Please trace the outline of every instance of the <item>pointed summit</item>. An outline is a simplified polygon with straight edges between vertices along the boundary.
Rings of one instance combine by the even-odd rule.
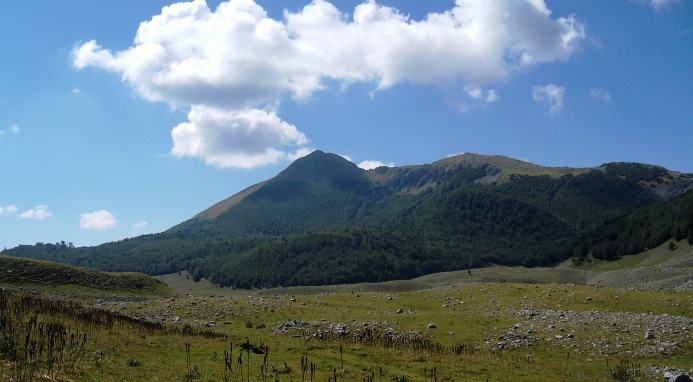
[[[286,180],[294,181],[303,180],[313,180],[313,181],[330,179],[334,180],[360,178],[365,174],[365,170],[361,169],[353,163],[338,155],[317,150],[308,155],[297,160],[271,180],[270,182]]]
[[[268,181],[266,185],[252,195],[251,197],[261,197],[273,199],[284,198],[301,194],[311,193],[317,189],[323,192],[327,189],[340,192],[357,193],[363,192],[371,185],[366,176],[366,171],[360,168],[351,162],[338,155],[317,150],[306,156],[298,159],[278,175]]]

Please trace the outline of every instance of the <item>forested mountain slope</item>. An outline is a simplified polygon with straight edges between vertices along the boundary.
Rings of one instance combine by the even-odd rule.
[[[609,254],[600,241],[606,229],[619,230],[629,216],[647,216],[654,210],[670,214],[690,207],[693,177],[656,166],[633,163],[609,163],[596,168],[549,168],[505,157],[463,154],[425,165],[378,168],[366,171],[337,155],[317,151],[298,160],[273,178],[248,188],[164,232],[86,248],[41,243],[7,250],[7,254],[45,259],[109,270],[164,274],[188,269],[196,278],[205,277],[219,284],[241,287],[267,287],[281,285],[312,285],[411,278],[430,273],[496,264],[534,266],[555,264],[565,258],[591,250],[596,255],[611,259],[626,253]],[[683,213],[671,235],[658,235],[663,240],[687,234],[693,224],[690,214]],[[665,228],[631,224],[633,231]],[[668,202],[679,207],[665,208]]]

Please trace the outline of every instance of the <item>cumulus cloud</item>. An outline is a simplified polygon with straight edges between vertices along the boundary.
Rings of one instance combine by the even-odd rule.
[[[592,98],[598,101],[602,102],[607,103],[611,101],[611,95],[609,91],[605,89],[599,88],[592,88],[589,93]]]
[[[87,230],[107,230],[113,228],[117,225],[117,221],[111,212],[104,210],[100,210],[95,212],[85,213],[80,215],[80,228]]]
[[[172,137],[174,145],[170,153],[181,158],[185,156],[202,158],[208,164],[224,167],[250,168],[269,163],[274,163],[285,158],[287,154],[273,148],[292,144],[301,145],[307,143],[307,138],[294,126],[281,120],[275,113],[257,109],[237,110],[225,110],[198,105],[194,105],[188,116],[189,122],[179,124],[172,131]]]
[[[117,73],[146,100],[166,102],[177,107],[190,107],[189,121],[174,128],[172,155],[197,157],[214,166],[246,168],[271,163],[290,156],[288,149],[300,150],[307,140],[297,128],[274,114],[262,111],[266,105],[290,98],[297,100],[306,99],[335,81],[343,86],[356,82],[371,83],[377,91],[403,82],[459,86],[473,90],[468,95],[478,102],[495,102],[498,98],[494,90],[483,90],[490,85],[504,81],[522,69],[551,61],[569,59],[585,36],[585,27],[573,17],[554,18],[543,0],[457,0],[453,8],[441,13],[430,13],[424,20],[414,20],[394,9],[370,0],[357,6],[350,17],[325,0],[315,0],[296,13],[286,12],[282,21],[269,18],[265,10],[252,0],[230,0],[211,10],[203,0],[164,6],[160,15],[141,23],[131,48],[114,52],[91,40],[73,49],[74,68],[96,67]],[[222,126],[212,123],[220,114],[226,115]],[[225,139],[220,143],[210,141],[219,135]]]
[[[146,221],[138,221],[132,225],[132,227],[137,229],[142,228],[144,228],[148,226],[148,222]]]
[[[27,210],[19,215],[20,218],[44,220],[52,216],[54,214],[49,211],[49,207],[46,205],[39,205],[34,208]]]
[[[0,214],[7,213],[14,213],[17,211],[17,207],[14,205],[10,205],[6,206],[0,206]]]
[[[553,84],[550,84],[545,86],[535,86],[532,91],[532,95],[535,101],[541,103],[550,105],[551,109],[551,113],[555,113],[561,110],[563,104],[563,100],[565,93],[565,88],[557,86]]]

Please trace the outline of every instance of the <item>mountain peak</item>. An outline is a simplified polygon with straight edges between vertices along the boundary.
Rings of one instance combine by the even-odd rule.
[[[320,179],[345,177],[362,176],[365,170],[361,169],[353,163],[338,155],[331,153],[326,153],[317,149],[308,155],[298,159],[273,179],[295,178],[302,179],[311,179],[315,180]]]
[[[266,185],[253,196],[260,197],[285,197],[296,192],[300,189],[302,193],[316,185],[321,184],[326,185],[335,190],[343,192],[361,192],[369,187],[369,182],[365,175],[366,171],[360,168],[353,163],[338,155],[317,150],[306,156],[298,159],[276,176],[268,181]]]

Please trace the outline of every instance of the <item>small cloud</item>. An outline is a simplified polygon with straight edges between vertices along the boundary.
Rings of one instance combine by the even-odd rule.
[[[288,160],[293,161],[306,156],[315,151],[315,149],[307,148],[299,148],[293,153],[288,153],[286,157],[287,157]]]
[[[448,100],[448,105],[455,109],[460,113],[464,113],[474,108],[486,106],[485,105],[497,102],[500,98],[494,89],[486,90],[476,87],[465,88],[465,96],[461,97],[466,99],[458,99]]]
[[[137,229],[146,227],[148,226],[148,222],[146,221],[138,221],[132,225],[132,227]]]
[[[17,211],[17,207],[14,205],[10,205],[6,206],[0,206],[0,214],[7,213],[14,213]]]
[[[104,210],[95,211],[95,212],[80,214],[80,228],[87,230],[107,230],[112,228],[116,226],[117,222],[115,218],[111,212]]]
[[[468,88],[466,91],[468,96],[474,100],[478,102],[487,103],[491,103],[495,102],[499,100],[497,93],[492,89],[485,91],[479,88]]]
[[[81,90],[78,88],[73,88],[71,92],[74,94],[78,95],[81,94]]]
[[[641,0],[639,1],[647,3],[649,4],[658,12],[663,9],[675,3],[677,3],[681,1],[682,0]]]
[[[376,160],[367,160],[360,162],[357,166],[365,170],[375,169],[375,168],[384,166],[389,167],[394,167],[394,163],[391,162],[387,164],[384,163]]]
[[[26,211],[19,215],[20,218],[44,220],[54,215],[47,209],[49,209],[47,205],[39,205],[34,208]]]
[[[20,130],[19,126],[15,124],[14,124],[9,127],[10,128],[0,130],[0,137],[11,134],[14,135],[19,134]]]
[[[598,88],[594,88],[590,89],[590,96],[594,99],[602,102],[607,103],[611,101],[611,95],[606,89]]]
[[[553,84],[551,84],[544,86],[535,86],[532,91],[532,95],[533,99],[539,103],[551,105],[551,113],[555,113],[561,110],[563,104],[563,100],[565,93],[565,87],[559,87]]]

